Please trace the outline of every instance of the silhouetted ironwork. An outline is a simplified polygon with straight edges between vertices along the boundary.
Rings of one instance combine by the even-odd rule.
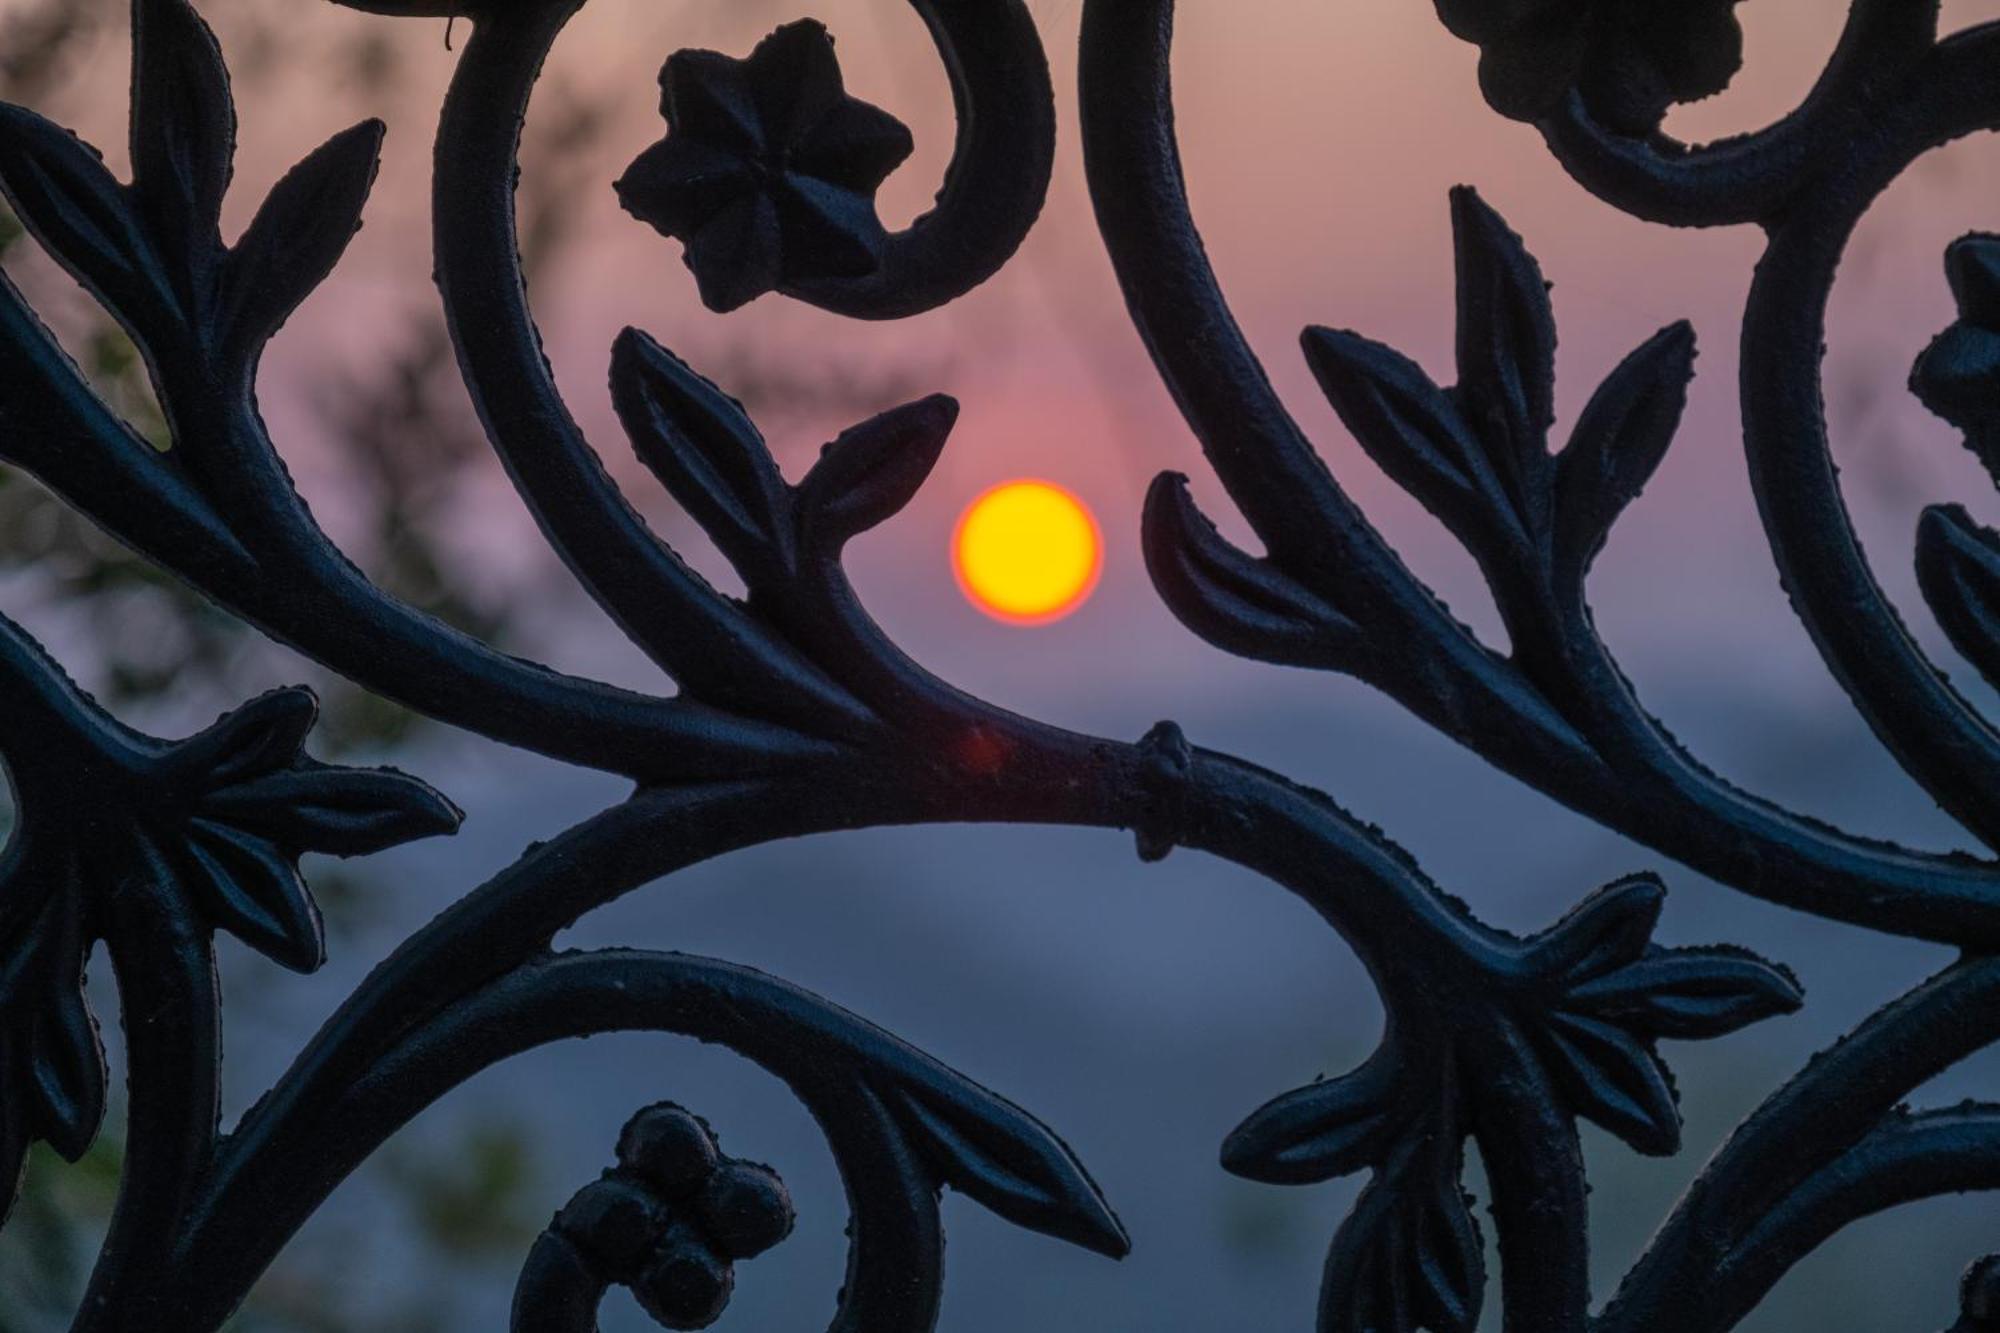
[[[76,1330],[215,1330],[327,1193],[421,1108],[493,1063],[549,1041],[629,1028],[721,1042],[783,1078],[823,1126],[853,1209],[849,1274],[832,1327],[852,1333],[930,1330],[938,1318],[944,1185],[1022,1225],[1116,1256],[1126,1235],[1069,1149],[1029,1115],[823,999],[736,965],[666,952],[554,952],[553,936],[590,909],[691,863],[774,838],[874,825],[983,820],[1128,827],[1148,860],[1194,846],[1251,867],[1310,903],[1367,962],[1390,1017],[1381,1047],[1355,1071],[1271,1099],[1222,1145],[1227,1170],[1277,1184],[1371,1175],[1327,1260],[1319,1327],[1343,1333],[1469,1333],[1484,1305],[1484,1245],[1460,1178],[1469,1141],[1489,1172],[1506,1327],[1526,1333],[1701,1333],[1735,1325],[1793,1263],[1854,1218],[1924,1195],[2000,1184],[2000,1105],[1909,1110],[1905,1096],[2000,1033],[2000,865],[1858,839],[1730,787],[1646,714],[1591,622],[1588,566],[1673,440],[1694,366],[1693,330],[1668,327],[1610,372],[1559,449],[1551,449],[1555,320],[1537,261],[1475,192],[1457,190],[1458,384],[1443,389],[1404,355],[1351,331],[1308,329],[1303,351],[1348,428],[1479,560],[1505,622],[1509,652],[1486,648],[1410,573],[1324,468],[1234,325],[1190,218],[1171,126],[1171,0],[1086,0],[1081,96],[1087,165],[1101,226],[1139,330],[1264,555],[1227,543],[1169,474],[1148,497],[1145,552],[1159,592],[1191,629],[1235,654],[1356,674],[1477,753],[1592,818],[1745,893],[1879,931],[1957,945],[1962,959],[1874,1015],[1770,1098],[1720,1150],[1603,1309],[1592,1312],[1580,1117],[1650,1154],[1679,1148],[1680,1113],[1657,1040],[1715,1037],[1803,1002],[1790,972],[1735,948],[1667,949],[1651,942],[1665,888],[1647,873],[1612,884],[1526,939],[1492,928],[1331,799],[1158,727],[1136,745],[1074,734],[993,708],[927,673],[881,634],[842,574],[841,547],[909,502],[947,441],[957,405],[934,396],[853,427],[791,485],[736,402],[637,330],[612,352],[615,406],[637,452],[741,574],[747,597],[714,591],[639,519],[581,435],[550,378],[520,276],[512,209],[518,135],[544,55],[583,0],[368,0],[357,8],[473,21],[439,131],[434,208],[437,276],[465,377],[490,438],[551,544],[604,609],[681,687],[670,699],[618,690],[503,655],[385,596],[341,556],[294,491],[256,408],[255,371],[265,341],[336,264],[364,209],[384,127],[368,122],[333,138],[279,182],[235,247],[218,236],[236,118],[218,47],[186,0],[136,0],[131,183],[114,180],[92,149],[27,109],[0,106],[0,186],[32,233],[119,318],[146,356],[173,438],[157,451],[99,400],[12,286],[0,286],[0,452],[134,548],[283,642],[371,689],[465,731],[633,779],[632,795],[526,854],[410,938],[362,984],[233,1130],[219,1127],[220,999],[211,938],[224,929],[299,971],[323,961],[320,921],[295,864],[304,850],[357,854],[456,827],[457,811],[415,778],[310,760],[311,695],[281,690],[176,743],[140,735],[108,716],[11,622],[0,621],[0,739],[21,815],[0,867],[0,1169],[11,1190],[31,1141],[80,1155],[103,1118],[107,1072],[81,969],[102,941],[126,1010],[131,1114],[124,1186]],[[1743,323],[1745,444],[1771,544],[1801,617],[1861,711],[1915,779],[1982,841],[2000,834],[2000,738],[1924,656],[1871,576],[1837,488],[1820,399],[1821,324],[1843,245],[1870,203],[1925,150],[2000,123],[2000,25],[1939,37],[1935,0],[1854,0],[1845,41],[1807,102],[1764,132],[1693,150],[1661,134],[1666,107],[1726,85],[1740,60],[1733,2],[1437,0],[1444,21],[1483,48],[1482,81],[1497,110],[1535,122],[1579,182],[1633,215],[1676,226],[1759,222],[1770,237]],[[951,301],[1001,268],[1038,215],[1052,166],[1054,99],[1038,35],[1020,0],[918,0],[957,93],[959,140],[936,210],[888,233],[871,198],[911,145],[902,125],[847,95],[825,30],[793,23],[740,61],[705,51],[673,55],[663,81],[668,134],[619,183],[627,208],[684,244],[705,302],[725,310],[770,290],[857,318],[897,318]],[[734,1269],[790,1231],[791,1203],[769,1169],[727,1159],[697,1116],[664,1104],[635,1117],[605,1178],[581,1191],[536,1244],[517,1289],[517,1329],[589,1331],[608,1286],[627,1284],[665,1327],[702,1328],[727,1304]],[[2000,456],[2000,237],[1972,236],[1948,256],[1962,318],[1922,358],[1912,386],[1990,465]],[[2000,667],[2000,536],[1940,505],[1919,530],[1921,586],[1957,645],[1981,669]],[[1969,1273],[1959,1331],[2000,1328],[2000,1264]]]

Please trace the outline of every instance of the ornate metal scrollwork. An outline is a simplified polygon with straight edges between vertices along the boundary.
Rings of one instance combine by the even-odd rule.
[[[280,181],[234,247],[216,226],[231,175],[235,109],[218,47],[187,0],[136,0],[131,182],[115,180],[90,147],[23,107],[0,107],[0,188],[37,239],[120,320],[143,352],[173,437],[158,451],[97,398],[12,285],[0,286],[0,453],[134,549],[250,622],[367,688],[465,731],[632,779],[634,791],[469,892],[371,974],[233,1129],[220,1128],[217,929],[304,971],[324,957],[299,853],[358,854],[455,827],[458,812],[415,778],[318,764],[303,752],[315,705],[301,690],[266,695],[179,743],[136,734],[83,695],[22,631],[0,619],[0,743],[22,812],[0,868],[0,1167],[11,1193],[30,1141],[80,1154],[103,1115],[106,1074],[80,971],[103,941],[127,1016],[131,1143],[116,1214],[75,1326],[82,1333],[219,1329],[298,1226],[401,1124],[479,1070],[543,1043],[625,1028],[681,1032],[725,1045],[782,1077],[824,1128],[853,1210],[848,1277],[832,1327],[852,1333],[931,1329],[941,1303],[939,1189],[957,1188],[1013,1222],[1115,1256],[1127,1238],[1070,1150],[1029,1115],[825,1000],[736,965],[666,952],[554,952],[553,936],[589,910],[689,864],[779,837],[883,824],[984,820],[1130,828],[1146,860],[1197,847],[1255,869],[1310,904],[1366,962],[1391,1018],[1380,1048],[1355,1071],[1272,1099],[1223,1144],[1226,1169],[1274,1184],[1371,1175],[1328,1257],[1318,1323],[1330,1333],[1470,1333],[1486,1301],[1485,1246],[1460,1179],[1473,1143],[1491,1180],[1506,1327],[1526,1333],[1718,1333],[1739,1321],[1796,1260],[1855,1218],[1927,1194],[2000,1184],[2000,1105],[1908,1110],[1914,1088],[2000,1036],[2000,868],[1987,858],[1920,854],[1830,829],[1722,782],[1651,718],[1591,624],[1589,565],[1672,443],[1695,364],[1693,330],[1671,325],[1611,369],[1560,447],[1552,446],[1555,318],[1537,260],[1477,193],[1456,191],[1457,383],[1443,388],[1406,356],[1352,331],[1308,329],[1303,351],[1344,422],[1382,467],[1442,519],[1485,571],[1512,647],[1498,654],[1444,611],[1326,471],[1234,324],[1191,221],[1172,130],[1172,0],[1086,0],[1081,94],[1087,167],[1102,231],[1139,330],[1263,554],[1231,545],[1166,475],[1147,501],[1145,552],[1159,594],[1194,632],[1239,655],[1354,674],[1549,796],[1743,892],[1871,929],[1955,945],[1961,959],[1866,1021],[1764,1103],[1711,1162],[1603,1309],[1592,1312],[1580,1118],[1651,1154],[1678,1150],[1680,1113],[1658,1040],[1716,1037],[1803,1003],[1786,968],[1733,948],[1665,949],[1651,940],[1665,887],[1645,873],[1617,882],[1525,939],[1484,924],[1381,835],[1320,794],[1157,727],[1136,745],[1074,734],[995,708],[926,673],[876,627],[841,571],[842,546],[906,505],[947,443],[957,404],[928,397],[852,427],[791,483],[738,403],[646,334],[628,330],[611,353],[614,402],[633,449],[742,576],[745,598],[714,590],[637,516],[573,421],[544,362],[515,250],[513,193],[520,128],[544,57],[582,0],[368,0],[357,8],[473,21],[440,125],[433,198],[437,276],[467,386],[521,496],[585,589],[681,689],[657,698],[550,671],[451,630],[373,587],[326,537],[291,485],[254,396],[263,345],[336,264],[367,203],[383,126],[368,122],[333,138]],[[1667,107],[1726,85],[1741,59],[1733,0],[1660,7],[1628,0],[1438,1],[1443,21],[1482,48],[1481,81],[1498,111],[1534,122],[1576,180],[1622,210],[1677,226],[1758,221],[1770,235],[1743,327],[1745,440],[1771,545],[1809,631],[1873,728],[1938,802],[1989,844],[2000,825],[2000,738],[1927,661],[1872,578],[1837,490],[1819,398],[1821,325],[1843,245],[1872,200],[1925,150],[2000,122],[2000,26],[1940,37],[1933,0],[1855,0],[1842,48],[1804,106],[1764,132],[1697,150],[1659,131]],[[668,134],[619,183],[627,209],[682,243],[705,303],[726,311],[770,290],[857,318],[897,318],[951,301],[1001,268],[1038,215],[1052,168],[1054,101],[1038,36],[1022,0],[916,0],[953,82],[958,144],[935,211],[890,234],[871,196],[912,147],[900,123],[847,94],[825,29],[787,25],[744,58],[682,51],[662,76]],[[521,1272],[515,1327],[587,1331],[608,1288],[626,1284],[665,1327],[705,1327],[726,1305],[735,1264],[784,1238],[791,1206],[775,1173],[724,1158],[705,1122],[665,1104],[632,1120],[611,1170],[559,1213]],[[1912,386],[1993,468],[2000,420],[2000,240],[1972,236],[1947,259],[1961,315],[1918,364]],[[1958,647],[1989,675],[2000,658],[2000,537],[1941,505],[1919,532],[1921,586]],[[1993,1259],[1967,1275],[1960,1331],[2000,1326]]]

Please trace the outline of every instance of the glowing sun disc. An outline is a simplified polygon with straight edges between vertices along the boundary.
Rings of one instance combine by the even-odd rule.
[[[977,497],[960,516],[952,541],[952,564],[959,586],[975,607],[997,620],[1016,625],[1046,624],[1070,614],[1090,598],[1102,570],[1103,544],[1100,528],[1088,508],[1068,490],[1047,481],[1024,479],[999,484]]]

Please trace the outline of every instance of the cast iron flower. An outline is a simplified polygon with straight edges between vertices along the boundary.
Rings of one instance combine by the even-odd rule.
[[[662,111],[671,133],[638,157],[616,187],[625,209],[685,244],[685,258],[707,306],[725,312],[791,282],[865,275],[877,269],[886,233],[874,209],[874,191],[914,148],[909,131],[889,113],[846,95],[830,34],[816,21],[802,20],[777,29],[741,61],[712,51],[683,50],[670,57],[662,71]]]
[[[1969,446],[2000,484],[2000,235],[1971,234],[1955,242],[1947,251],[1947,271],[1960,317],[1923,352],[1912,374],[1911,388],[1932,411],[1965,432]]]
[[[57,675],[39,677],[54,707],[7,757],[19,791],[19,822],[0,867],[0,1086],[11,1090],[0,1102],[0,1201],[10,1200],[28,1144],[41,1139],[72,1160],[88,1149],[105,1110],[105,1067],[98,1031],[83,994],[84,960],[93,940],[107,939],[115,956],[143,929],[172,949],[205,931],[227,931],[291,970],[312,971],[325,959],[320,916],[296,864],[305,851],[355,855],[457,828],[460,813],[432,788],[402,773],[322,765],[302,752],[318,706],[310,691],[289,688],[261,696],[184,742],[158,742],[118,723]],[[47,662],[10,635],[8,663],[29,673]]]
[[[1505,116],[1532,121],[1551,113],[1572,88],[1580,88],[1595,114],[1613,129],[1635,135],[1651,131],[1671,104],[1696,100],[1723,91],[1741,65],[1743,36],[1734,12],[1739,0],[1436,0],[1439,16],[1455,35],[1481,46],[1480,81],[1488,102]]]

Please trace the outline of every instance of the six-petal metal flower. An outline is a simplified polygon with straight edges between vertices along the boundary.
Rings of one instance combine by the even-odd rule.
[[[846,95],[830,34],[817,22],[804,20],[780,27],[741,61],[712,51],[683,50],[670,57],[662,71],[662,107],[670,135],[639,156],[616,186],[625,209],[682,242],[704,304],[717,311],[730,311],[769,291],[797,282],[867,275],[878,268],[886,235],[874,206],[874,191],[914,148],[909,131],[893,115]]]
[[[1653,130],[1670,104],[1697,100],[1722,91],[1741,66],[1743,37],[1735,12],[1736,0],[1435,0],[1440,17],[1455,34],[1481,47],[1480,82],[1488,102],[1505,116],[1532,121],[1551,113],[1572,88],[1580,87],[1594,114],[1622,133],[1642,134]]]
[[[0,737],[23,794],[16,827],[0,866],[0,1086],[25,1093],[0,1099],[0,1188],[10,1200],[29,1144],[42,1139],[72,1161],[87,1149],[104,1114],[106,1082],[102,1045],[83,992],[85,958],[95,940],[107,940],[115,963],[133,935],[227,931],[289,969],[314,971],[325,958],[320,916],[296,864],[305,851],[356,855],[457,828],[460,812],[430,786],[399,772],[323,765],[302,752],[318,703],[305,689],[276,690],[248,703],[184,742],[162,742],[123,725],[82,694],[18,628],[0,618],[0,677],[15,704]],[[140,812],[131,822],[106,822],[106,809]]]

